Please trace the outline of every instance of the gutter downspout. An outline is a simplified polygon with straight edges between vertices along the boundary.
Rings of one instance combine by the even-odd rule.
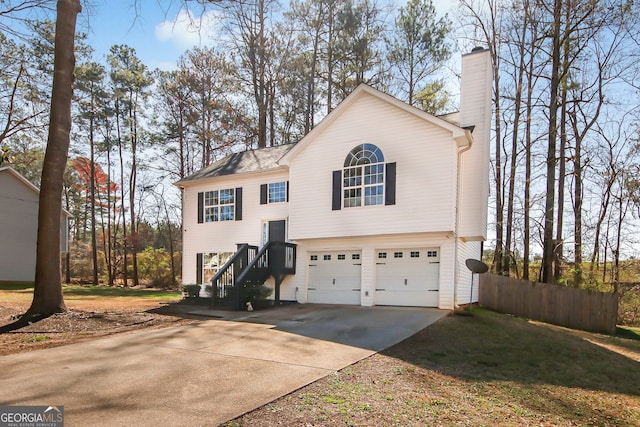
[[[460,204],[461,182],[461,169],[462,154],[470,150],[473,144],[473,136],[470,130],[465,129],[465,133],[469,142],[467,146],[457,150],[456,198],[456,216],[454,234],[454,262],[455,268],[454,275],[453,308],[455,309],[459,308],[457,301],[459,274],[459,266],[458,257],[459,253],[458,249],[459,245],[459,238],[458,233],[460,222]]]
[[[176,185],[180,189],[181,201],[181,221],[180,225],[181,235],[181,253],[182,251],[181,260],[181,269],[180,273],[181,277],[182,285],[184,285],[184,270],[186,265],[185,253],[184,249],[185,233],[185,208],[184,210],[185,202],[184,200],[185,196],[185,187],[181,185]],[[196,270],[196,278],[198,274]]]

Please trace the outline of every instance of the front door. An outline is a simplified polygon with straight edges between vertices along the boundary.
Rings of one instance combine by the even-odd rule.
[[[286,242],[286,220],[277,220],[275,221],[269,221],[267,234],[269,242]],[[270,263],[271,267],[284,266],[285,264],[285,248],[281,245],[272,245],[269,253]]]
[[[277,220],[275,221],[269,221],[268,226],[268,241],[272,241],[283,242],[286,240],[286,220]]]

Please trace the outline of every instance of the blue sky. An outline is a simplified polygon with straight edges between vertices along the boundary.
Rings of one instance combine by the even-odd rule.
[[[200,26],[214,28],[216,20],[216,12],[202,12],[197,6],[191,10],[181,9],[179,1],[138,0],[121,0],[112,2],[100,1],[85,9],[78,19],[78,30],[87,32],[89,45],[95,49],[97,62],[101,62],[113,44],[125,44],[135,49],[139,57],[150,69],[159,68],[175,68],[175,62],[182,53],[194,46],[205,45],[200,36],[208,31],[199,31]]]
[[[145,65],[150,68],[172,69],[180,55],[192,47],[211,45],[211,41],[202,39],[200,34],[209,34],[217,28],[218,12],[212,11],[203,13],[201,7],[195,1],[187,1],[188,9],[182,8],[183,0],[119,0],[113,1],[95,0],[84,9],[78,20],[78,30],[87,32],[89,45],[95,49],[95,60],[101,63],[113,44],[125,44],[135,49],[138,56]],[[450,12],[454,2],[450,0],[434,0],[434,4],[439,13]],[[407,0],[395,0],[400,5],[404,5]],[[199,31],[201,27],[205,31]]]

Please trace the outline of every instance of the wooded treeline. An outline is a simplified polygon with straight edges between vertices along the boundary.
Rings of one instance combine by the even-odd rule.
[[[71,274],[96,282],[138,284],[139,278],[159,278],[159,270],[146,275],[162,259],[162,282],[172,283],[179,274],[180,217],[178,197],[170,184],[233,151],[296,142],[360,83],[366,83],[435,114],[456,110],[456,59],[476,45],[491,47],[495,69],[495,102],[491,226],[488,247],[495,247],[493,269],[500,273],[550,282],[562,280],[576,286],[599,282],[619,283],[619,260],[637,253],[638,177],[640,27],[637,2],[618,0],[462,0],[455,16],[438,16],[430,0],[413,0],[401,6],[369,0],[294,0],[289,3],[264,0],[207,3],[224,17],[206,47],[196,47],[184,53],[172,71],[150,70],[129,46],[113,46],[105,58],[97,58],[78,36],[71,156],[66,179],[64,204],[74,216]],[[8,148],[14,167],[37,185],[40,176],[49,104],[54,30],[49,22],[32,22],[26,39],[0,33],[0,146]]]
[[[226,36],[207,47],[196,47],[184,53],[172,71],[150,70],[129,46],[115,45],[104,58],[96,58],[80,33],[76,39],[76,59],[71,153],[65,178],[64,207],[73,214],[72,251],[68,259],[67,275],[90,280],[137,285],[161,258],[169,274],[154,273],[157,284],[173,285],[179,273],[180,226],[179,199],[170,183],[188,175],[231,152],[296,142],[363,81],[388,92],[402,93],[407,102],[435,111],[443,109],[446,103],[441,67],[451,56],[452,49],[447,37],[452,25],[447,17],[438,18],[430,1],[414,0],[398,10],[369,1],[295,1],[285,7],[274,1],[247,2],[221,2],[214,5],[225,16],[220,29]],[[49,22],[27,22],[28,36],[21,38],[5,36],[0,59],[5,66],[0,117],[8,130],[0,138],[0,146],[7,147],[14,168],[39,185],[51,89],[54,25]]]
[[[612,283],[614,292],[619,290],[621,257],[634,257],[638,252],[639,164],[639,66],[640,44],[639,7],[636,1],[616,0],[525,0],[509,1],[487,0],[462,0],[461,5],[462,22],[467,27],[464,32],[479,42],[491,44],[495,68],[494,99],[493,200],[494,204],[495,246],[493,269],[498,273],[551,283],[560,281],[573,286],[595,286],[599,283]]]

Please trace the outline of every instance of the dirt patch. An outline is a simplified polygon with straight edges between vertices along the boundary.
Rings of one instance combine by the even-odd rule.
[[[54,347],[85,341],[111,335],[145,329],[155,329],[192,323],[197,321],[198,317],[186,314],[194,307],[173,303],[160,303],[143,299],[129,298],[93,300],[72,300],[66,302],[68,312],[54,315],[14,331],[0,334],[0,355],[5,355]],[[27,310],[28,305],[21,301],[3,301],[0,305],[0,325],[5,325],[10,323]]]

